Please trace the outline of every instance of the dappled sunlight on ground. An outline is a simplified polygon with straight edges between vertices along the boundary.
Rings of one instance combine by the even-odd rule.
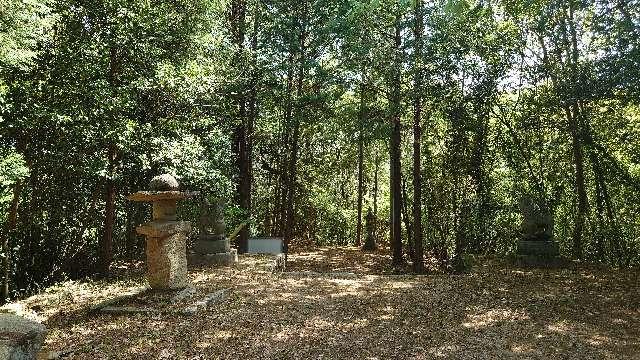
[[[473,314],[467,315],[468,322],[461,323],[465,328],[471,328],[477,330],[489,326],[495,326],[507,322],[511,322],[529,320],[528,315],[522,311],[513,310],[511,309],[491,309],[491,310],[478,314]]]
[[[61,285],[20,303],[22,308],[45,318],[50,329],[45,351],[62,351],[67,359],[280,359],[284,358],[373,359],[403,358],[412,359],[592,359],[640,358],[640,293],[636,273],[584,267],[565,269],[517,269],[503,262],[488,259],[480,260],[469,274],[415,276],[394,274],[389,269],[388,255],[383,251],[364,254],[354,248],[322,248],[290,256],[287,272],[274,274],[269,269],[270,257],[244,255],[236,267],[215,269],[198,266],[189,271],[197,290],[194,301],[211,292],[227,288],[229,295],[225,300],[192,316],[170,313],[123,315],[90,314],[87,310],[98,301],[141,286],[141,278],[119,280],[108,283],[70,283]],[[185,305],[171,303],[163,293],[146,293],[131,302],[168,310]]]

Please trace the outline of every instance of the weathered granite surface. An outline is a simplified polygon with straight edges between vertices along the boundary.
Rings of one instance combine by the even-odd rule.
[[[151,179],[149,186],[151,190],[156,191],[175,191],[179,189],[179,184],[177,180],[172,175],[168,174],[163,174],[155,177]]]
[[[5,360],[29,360],[36,359],[38,353],[44,341],[46,334],[46,327],[40,323],[12,314],[0,314],[0,359]]]
[[[152,222],[146,223],[136,228],[136,231],[140,234],[150,237],[158,238],[162,238],[167,237],[180,232],[187,233],[191,232],[192,227],[190,222],[184,221],[154,221]]]
[[[146,248],[147,260],[147,278],[152,289],[178,289],[183,288],[189,285],[187,273],[186,242],[186,233],[182,232],[177,232],[165,238],[151,237],[147,237],[147,244]]]

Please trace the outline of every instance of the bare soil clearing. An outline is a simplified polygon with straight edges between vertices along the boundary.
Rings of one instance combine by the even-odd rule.
[[[64,359],[280,359],[284,358],[341,359],[549,359],[640,359],[640,284],[637,271],[617,271],[581,265],[568,269],[519,269],[497,260],[478,261],[470,273],[461,275],[390,275],[388,255],[383,251],[365,254],[354,248],[321,248],[290,255],[287,272],[271,274],[268,257],[243,256],[235,268],[191,268],[189,275],[198,290],[192,297],[176,302],[169,293],[144,294],[124,304],[162,310],[158,312],[121,315],[90,313],[90,308],[101,301],[136,290],[143,285],[142,268],[127,271],[128,277],[108,282],[68,282],[13,305],[46,321],[49,332],[44,353],[57,352]],[[206,295],[228,288],[223,300],[190,316],[177,312]]]

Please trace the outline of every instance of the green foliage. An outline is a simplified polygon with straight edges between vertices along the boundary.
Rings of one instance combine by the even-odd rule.
[[[293,0],[243,1],[245,20],[231,19],[230,1],[0,0],[0,219],[6,222],[15,181],[22,180],[15,232],[10,233],[13,290],[24,293],[62,277],[92,275],[104,229],[106,188],[116,187],[114,249],[117,258],[143,257],[143,240],[134,233],[135,226],[149,218],[148,208],[125,201],[126,194],[145,188],[152,177],[163,172],[174,173],[185,188],[227,200],[229,229],[249,218],[254,234],[282,236],[288,206],[292,204],[294,238],[323,245],[353,244],[357,219],[359,141],[363,144],[364,208],[377,208],[379,244],[388,240],[390,119],[399,110],[402,122],[403,236],[407,245],[411,229],[411,204],[421,201],[426,250],[445,266],[466,268],[465,253],[512,253],[520,231],[519,198],[528,194],[555,214],[555,234],[564,255],[571,255],[577,220],[576,173],[572,139],[577,138],[584,155],[585,190],[588,202],[583,233],[584,259],[625,267],[640,262],[640,115],[637,83],[639,64],[638,2],[485,1],[441,0],[424,3],[423,55],[415,53],[413,1]],[[252,169],[252,211],[242,207],[236,193],[239,180],[237,130],[248,118]],[[411,188],[413,99],[419,95],[423,102],[422,199],[414,199]],[[196,201],[181,205],[181,217],[197,221]],[[392,78],[400,71],[399,108],[392,103]],[[572,137],[566,110],[579,118],[577,135]],[[244,31],[244,43],[237,44],[231,22]],[[410,86],[418,71],[425,80],[420,90]],[[400,26],[401,47],[398,52],[394,44],[395,26]]]
[[[0,150],[0,216],[1,214],[0,220],[5,221],[5,216],[7,213],[8,204],[10,203],[13,194],[11,190],[15,184],[29,176],[29,170],[22,155],[10,149],[11,150]]]

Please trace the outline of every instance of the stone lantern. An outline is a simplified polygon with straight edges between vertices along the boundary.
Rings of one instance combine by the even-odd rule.
[[[138,233],[146,236],[147,278],[152,289],[180,289],[189,285],[187,274],[186,242],[187,236],[191,231],[191,223],[187,221],[176,221],[177,201],[197,196],[198,192],[180,192],[177,180],[169,174],[154,177],[150,183],[150,191],[141,191],[128,196],[128,200],[139,202],[151,202],[153,207],[153,220],[136,228]]]

